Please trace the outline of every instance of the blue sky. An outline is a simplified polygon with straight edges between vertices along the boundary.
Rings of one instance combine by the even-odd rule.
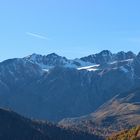
[[[104,49],[108,49],[113,52],[122,51],[120,50],[126,51],[131,50],[137,53],[140,51],[140,0],[1,0],[0,3],[0,61],[9,58],[18,57],[22,57],[33,53],[46,54],[53,52],[55,52],[66,57],[71,58],[79,57],[98,52]]]

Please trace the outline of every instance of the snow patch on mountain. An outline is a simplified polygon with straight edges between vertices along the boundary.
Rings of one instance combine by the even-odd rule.
[[[99,70],[99,66],[101,66],[96,64],[94,65],[88,66],[77,68],[77,70],[84,70],[91,71],[95,71]]]

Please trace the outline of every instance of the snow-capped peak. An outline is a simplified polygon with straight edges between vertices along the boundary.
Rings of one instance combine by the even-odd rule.
[[[72,60],[68,59],[65,57],[60,56],[54,53],[53,53],[46,55],[39,55],[34,53],[34,54],[28,56],[24,58],[27,61],[29,61],[38,65],[44,70],[44,69],[48,69],[47,70],[52,68],[56,66],[60,66],[70,68],[76,68],[86,66],[92,65],[92,63],[88,62],[86,62],[80,59],[76,59]]]
[[[118,63],[128,63],[124,61],[126,61],[131,59],[132,60],[137,56],[132,52],[121,52],[114,54],[107,50],[102,51],[102,52],[90,55],[89,56],[78,59],[79,58],[73,59],[68,59],[65,57],[59,55],[55,53],[52,53],[47,55],[43,55],[35,54],[35,53],[24,58],[24,60],[29,61],[33,63],[38,65],[39,66],[44,70],[48,71],[48,70],[53,68],[57,66],[68,68],[73,68],[78,70],[82,70],[95,71],[99,69],[99,66],[101,70],[102,69],[106,67],[114,67],[114,65],[118,65]]]

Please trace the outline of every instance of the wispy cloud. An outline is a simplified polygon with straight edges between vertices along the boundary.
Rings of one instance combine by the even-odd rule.
[[[26,32],[27,35],[41,39],[47,40],[51,40],[45,36],[38,34],[30,32]]]

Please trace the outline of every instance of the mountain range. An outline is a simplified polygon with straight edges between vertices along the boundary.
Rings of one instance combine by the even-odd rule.
[[[45,56],[36,54],[34,54],[21,58],[8,59],[0,63],[0,106],[4,108],[9,108],[26,117],[36,119],[52,121],[58,123],[58,127],[68,129],[72,131],[76,130],[90,134],[107,136],[115,132],[133,127],[140,122],[139,110],[140,80],[140,53],[136,54],[130,51],[128,52],[119,52],[114,54],[107,50],[105,50],[99,53],[80,58],[72,59],[67,59],[66,57],[60,56],[54,53]]]

